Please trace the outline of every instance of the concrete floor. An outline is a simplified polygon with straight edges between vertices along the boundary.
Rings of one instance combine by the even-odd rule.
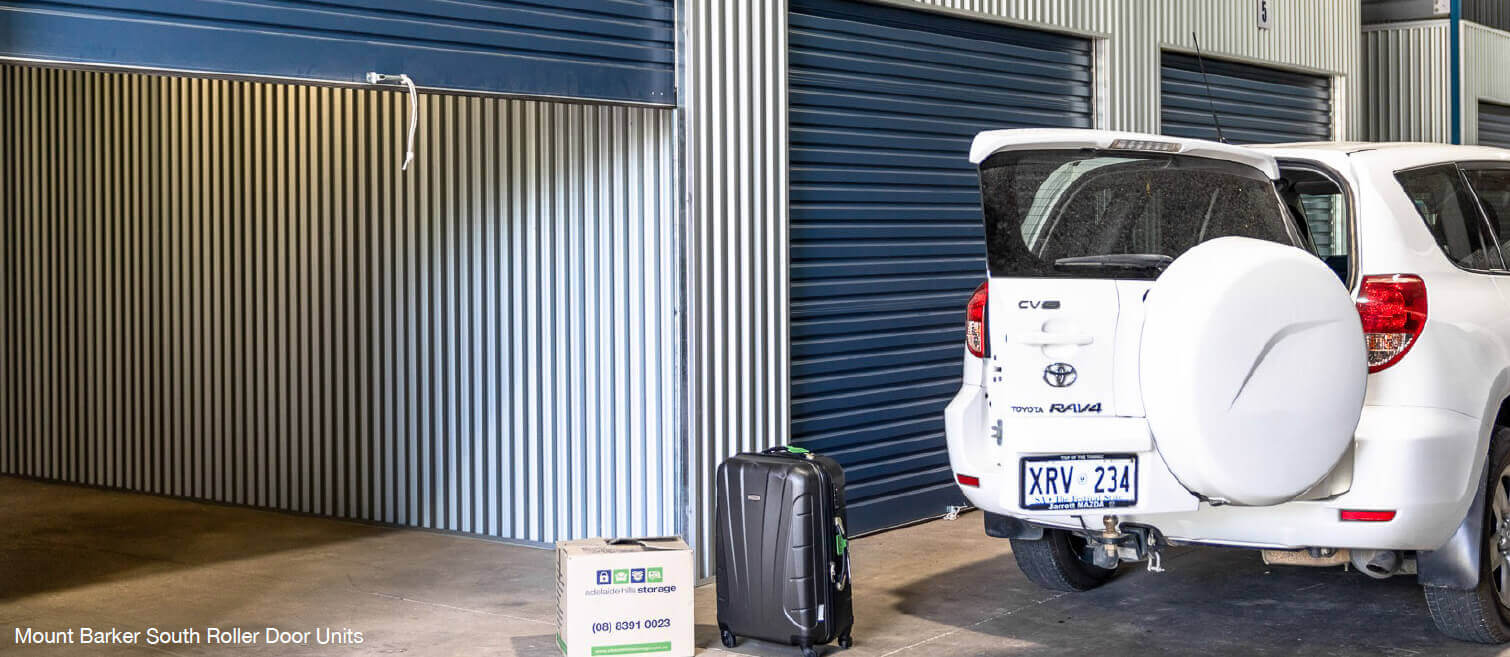
[[[555,657],[553,552],[449,535],[386,528],[0,477],[0,653],[22,655],[97,655],[98,647],[16,647],[13,628],[220,626],[354,629],[363,633],[362,645],[287,647],[121,647],[102,652],[113,655],[504,655]],[[1067,595],[1042,591],[1025,581],[1013,564],[1008,543],[983,536],[978,515],[968,514],[956,521],[939,521],[855,540],[856,644],[849,652],[830,647],[827,654],[869,657],[928,655],[1319,655],[1510,655],[1510,650],[1452,642],[1436,634],[1412,577],[1379,582],[1338,570],[1265,567],[1252,552],[1184,548],[1167,556],[1163,575],[1128,567],[1116,581],[1092,593]],[[697,589],[698,642],[706,655],[736,654],[796,657],[796,649],[745,641],[730,652],[717,644],[713,587]]]

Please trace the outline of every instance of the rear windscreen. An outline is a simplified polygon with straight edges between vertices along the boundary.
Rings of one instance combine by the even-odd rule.
[[[1037,277],[1155,278],[1168,263],[1196,244],[1222,236],[1243,236],[1293,245],[1300,243],[1272,181],[1256,168],[1232,162],[1191,156],[1086,149],[1000,152],[981,163],[980,174],[989,264],[992,276]]]

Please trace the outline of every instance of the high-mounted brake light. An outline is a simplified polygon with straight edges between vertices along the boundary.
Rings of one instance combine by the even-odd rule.
[[[1382,522],[1392,521],[1396,515],[1396,511],[1392,510],[1340,510],[1340,520],[1345,521]]]
[[[1377,373],[1395,364],[1409,351],[1420,334],[1426,321],[1428,308],[1426,287],[1422,279],[1415,275],[1397,274],[1380,276],[1365,276],[1361,284],[1356,304],[1365,336],[1369,373]]]
[[[957,474],[956,479],[959,484],[963,486],[975,487],[979,487],[979,481],[978,477],[967,475]]]
[[[1133,150],[1159,152],[1179,152],[1181,147],[1179,143],[1150,140],[1128,139],[1116,139],[1109,146],[1109,150]]]
[[[967,307],[966,344],[967,348],[972,355],[981,358],[986,357],[986,344],[985,315],[988,296],[988,280],[979,285],[970,298]]]

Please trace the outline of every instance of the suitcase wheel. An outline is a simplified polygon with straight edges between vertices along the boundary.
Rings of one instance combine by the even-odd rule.
[[[819,653],[818,649],[815,646],[808,644],[801,645],[802,657],[818,657]]]
[[[846,649],[852,647],[853,643],[851,634],[847,631],[838,637],[837,643],[841,648]]]
[[[731,632],[727,630],[722,630],[720,634],[721,636],[721,641],[724,647],[729,648],[733,648],[736,643],[736,636]]]

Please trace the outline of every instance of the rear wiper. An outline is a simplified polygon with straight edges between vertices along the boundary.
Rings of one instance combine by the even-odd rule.
[[[1161,272],[1175,259],[1171,256],[1160,254],[1107,254],[1109,255],[1072,257],[1060,258],[1054,261],[1054,267],[1067,269],[1080,268],[1097,268],[1135,270],[1152,270]]]

